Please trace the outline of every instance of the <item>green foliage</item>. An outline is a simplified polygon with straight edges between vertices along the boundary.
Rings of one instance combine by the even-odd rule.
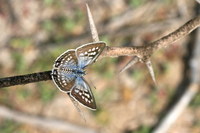
[[[47,102],[51,101],[54,97],[57,91],[56,87],[53,88],[52,86],[48,84],[38,83],[39,94],[41,99],[43,102]]]
[[[98,123],[105,125],[109,123],[109,117],[110,115],[109,114],[106,110],[98,108],[97,110],[92,112],[94,114],[95,114],[96,117],[95,117]]]
[[[175,1],[173,0],[164,0],[161,2],[165,2],[164,3],[169,5],[173,3]]]
[[[23,54],[18,52],[14,52],[12,55],[12,58],[15,58],[13,59],[15,62],[15,68],[14,68],[17,73],[25,72],[23,71],[26,69],[26,65],[24,64],[26,64],[24,60]]]
[[[56,0],[43,0],[44,7],[45,6],[50,6],[56,8],[58,8],[62,6],[62,1]]]
[[[136,131],[131,132],[133,133],[150,133],[150,130],[151,128],[147,126],[143,126],[141,127]]]
[[[99,98],[99,102],[101,100],[105,101],[103,102],[110,101],[112,98],[112,93],[113,95],[114,91],[117,91],[113,89],[115,88],[111,86],[109,86],[105,89],[104,90],[100,95],[102,96]],[[103,100],[102,98],[103,96]]]
[[[52,57],[52,54],[47,55],[49,56],[45,55],[42,55],[33,63],[35,64],[29,67],[29,72],[31,70],[32,71],[36,71],[47,70],[52,69],[52,68],[55,58]],[[45,59],[44,57],[45,56]]]
[[[63,25],[64,29],[70,32],[73,30],[76,25],[75,21],[72,19],[65,19],[63,23]]]
[[[136,79],[136,82],[140,82],[140,81],[144,80],[145,76],[144,73],[144,69],[140,69],[138,67],[137,70],[132,72],[131,75],[132,76],[135,81]]]
[[[83,11],[79,9],[78,9],[76,10],[75,11],[75,17],[76,21],[82,25],[85,21],[84,18],[87,18],[85,17],[85,13],[83,13]]]
[[[53,5],[54,1],[55,0],[43,0],[43,3],[46,5]]]
[[[113,97],[112,96],[113,92],[114,94],[116,90],[115,90],[113,86],[109,85],[111,86],[109,86],[102,91],[103,92],[98,92],[98,94],[94,91],[93,91],[96,101],[98,101],[99,104],[102,104],[108,101],[111,101]],[[102,98],[103,96],[103,100]],[[98,90],[98,87],[97,88]]]
[[[63,29],[69,32],[72,32],[75,28],[77,26],[80,24],[82,25],[84,16],[82,12],[83,11],[81,11],[77,9],[74,14],[74,17],[70,17],[64,18],[64,19],[62,23],[62,27],[65,28]]]
[[[200,120],[198,119],[196,119],[193,123],[195,127],[199,128],[198,127],[200,126]]]
[[[31,45],[32,45],[32,43],[30,39],[28,38],[13,38],[12,40],[11,38],[10,45],[14,48],[26,48]]]
[[[200,105],[200,94],[197,94],[193,100],[192,101],[190,105],[190,106],[195,107],[199,107]]]
[[[5,105],[10,106],[9,94],[9,90],[6,88],[2,88],[0,91],[0,95],[1,93],[0,98],[0,103]]]
[[[78,31],[75,31],[77,26],[78,26],[82,25],[83,21],[82,21],[84,17],[81,11],[77,10],[74,14],[73,16],[58,16],[54,18],[48,19],[42,22],[41,24],[41,28],[45,30],[49,35],[50,33],[51,39],[51,43],[52,41],[59,42],[65,40],[66,40],[66,36],[70,37],[73,33]]]
[[[17,92],[17,94],[18,98],[23,99],[25,99],[31,95],[30,91],[29,91],[25,88],[21,89],[20,88]]]
[[[62,46],[59,46],[57,47],[49,54],[53,56],[51,57],[55,59],[52,60],[55,60],[59,55],[63,53],[70,48],[66,48]]]
[[[0,129],[1,133],[25,133],[27,132],[18,129],[20,125],[10,120],[4,120],[6,121],[2,121],[0,125]]]
[[[100,37],[100,40],[107,43],[105,44],[107,45],[111,45],[112,44],[111,41],[108,36],[104,36]]]
[[[156,92],[155,91],[151,91],[148,95],[148,98],[152,106],[157,104],[158,102],[158,96]]]
[[[42,24],[43,29],[49,32],[52,32],[54,30],[55,26],[53,22],[54,21],[49,20],[45,20]]]
[[[131,6],[135,7],[139,7],[140,6],[146,2],[146,0],[129,0],[129,2],[131,5]]]
[[[95,70],[96,73],[97,71],[97,73],[105,78],[109,79],[113,78],[115,73],[113,67],[115,66],[116,62],[117,59],[113,58],[109,58],[111,59],[101,60],[101,63],[98,62],[96,63],[92,66],[93,70]]]

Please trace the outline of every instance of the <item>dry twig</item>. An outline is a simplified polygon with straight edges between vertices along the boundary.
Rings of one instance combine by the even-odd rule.
[[[48,130],[52,129],[53,130],[68,132],[79,133],[97,133],[97,131],[93,130],[93,129],[76,125],[69,122],[64,121],[60,120],[52,119],[48,118],[44,118],[36,116],[33,116],[16,111],[8,109],[8,108],[1,106],[0,107],[0,116],[4,118],[9,119],[22,123],[29,124],[34,126],[41,127]]]
[[[146,63],[154,52],[159,49],[165,47],[170,44],[189,34],[192,31],[197,28],[200,24],[200,16],[198,16],[193,19],[192,19],[175,31],[167,35],[156,41],[144,46],[140,46],[122,47],[112,47],[106,46],[106,47],[100,57],[100,58],[107,57],[130,56],[134,56],[138,57],[140,62],[142,62]],[[35,73],[26,75],[17,76],[2,78],[0,80],[0,87],[7,87],[17,85],[30,83],[48,80],[51,80],[50,71],[46,71],[46,72]]]

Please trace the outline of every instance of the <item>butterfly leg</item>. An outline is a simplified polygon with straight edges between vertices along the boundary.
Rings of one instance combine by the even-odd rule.
[[[86,123],[86,119],[83,111],[80,109],[79,104],[78,102],[71,97],[69,93],[67,93],[70,98],[76,109],[79,113],[79,114]]]

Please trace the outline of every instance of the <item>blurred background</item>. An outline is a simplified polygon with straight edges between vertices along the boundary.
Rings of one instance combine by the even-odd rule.
[[[189,59],[188,49],[194,33],[157,52],[151,58],[156,75],[158,84],[156,88],[147,69],[144,64],[139,63],[118,76],[118,72],[132,57],[104,58],[87,68],[86,80],[92,85],[93,91],[97,105],[97,111],[91,111],[81,106],[81,110],[85,113],[86,124],[76,109],[67,95],[59,91],[52,81],[41,82],[5,88],[0,88],[0,133],[7,133],[77,133],[81,131],[83,133],[96,132],[107,133],[149,133],[156,124],[169,104],[172,100],[175,93],[177,93],[177,87],[183,79],[186,72],[185,64]],[[81,45],[92,41],[90,33],[86,10],[85,3],[89,4],[101,40],[106,42],[108,46],[137,46],[144,45],[156,40],[181,26],[196,15],[196,2],[192,0],[87,0],[0,0],[0,77],[6,77],[26,74],[43,71],[51,70],[55,59],[62,53],[68,49],[76,48]],[[170,133],[185,132],[200,133],[200,96],[198,93],[168,132]],[[22,115],[31,121],[36,118],[41,120],[41,125],[36,125],[21,121],[19,118],[11,119],[5,114],[9,112],[1,109],[7,109],[14,115]],[[45,119],[56,120],[60,120],[66,124],[66,130],[60,130],[54,126],[47,128],[43,125],[49,121]]]

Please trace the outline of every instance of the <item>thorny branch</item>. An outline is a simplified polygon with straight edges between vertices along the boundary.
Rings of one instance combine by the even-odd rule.
[[[155,133],[166,133],[170,128],[176,121],[180,116],[185,109],[197,93],[198,93],[199,89],[199,85],[200,77],[199,75],[200,71],[199,67],[200,61],[200,44],[199,46],[200,40],[200,29],[199,27],[196,33],[195,44],[195,48],[193,48],[192,57],[190,57],[189,62],[189,66],[188,71],[191,71],[191,73],[192,74],[188,75],[190,79],[191,80],[189,85],[182,85],[180,88],[180,90],[186,90],[182,95],[180,99],[174,104],[172,108],[170,108],[168,112],[158,123],[158,124],[152,132]],[[184,83],[185,79],[187,76],[185,75],[183,80],[182,83]]]
[[[187,35],[195,29],[200,26],[200,16],[198,16],[193,19],[192,19],[179,28],[173,32],[159,39],[158,40],[144,46],[140,46],[122,47],[110,47],[108,46],[106,47],[101,55],[103,57],[110,57],[127,56],[136,56],[140,57],[151,56],[155,51],[159,49],[167,46]]]
[[[139,61],[144,62],[146,62],[145,63],[149,61],[149,59],[154,52],[159,49],[165,47],[174,42],[187,35],[195,29],[200,26],[200,16],[198,16],[193,19],[192,19],[178,29],[171,33],[163,37],[158,40],[143,46],[120,47],[112,47],[106,46],[106,47],[103,52],[99,58],[108,57],[128,56],[135,56],[139,58]],[[43,72],[35,73],[30,74],[17,76],[2,78],[0,78],[0,88],[5,87],[7,87],[17,85],[25,84],[42,81],[51,80],[51,71],[47,71]],[[152,77],[153,79],[155,78],[153,77]]]

